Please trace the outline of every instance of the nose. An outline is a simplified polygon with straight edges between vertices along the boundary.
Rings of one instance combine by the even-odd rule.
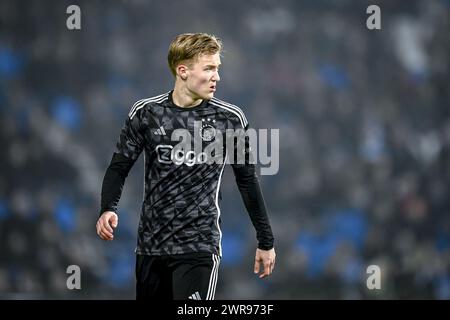
[[[219,82],[220,80],[221,79],[218,71],[215,71],[214,75],[213,76],[212,80]]]

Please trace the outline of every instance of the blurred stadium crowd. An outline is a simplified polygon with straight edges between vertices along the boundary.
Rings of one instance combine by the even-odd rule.
[[[240,105],[254,128],[280,128],[280,170],[277,175],[260,177],[276,239],[277,261],[275,272],[266,282],[252,274],[256,239],[229,167],[222,182],[222,221],[224,254],[219,277],[216,299],[450,299],[450,100],[450,0],[415,1],[379,1],[382,29],[370,31],[366,27],[368,1],[296,1],[199,1],[26,1],[0,0],[0,8],[0,232],[0,299],[134,299],[134,250],[142,191],[143,169],[142,156],[128,177],[119,207],[119,226],[114,242],[101,242],[95,233],[102,179],[127,113],[136,100],[169,91],[173,80],[166,63],[168,44],[180,32],[206,32],[215,34],[224,40],[223,67],[217,97]],[[81,30],[69,31],[66,27],[66,7],[78,3],[82,12]],[[82,270],[81,290],[68,291],[66,267],[77,264]],[[368,265],[381,267],[381,290],[369,290],[366,286]]]

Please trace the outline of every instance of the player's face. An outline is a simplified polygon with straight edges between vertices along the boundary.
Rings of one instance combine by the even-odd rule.
[[[208,54],[200,55],[197,60],[188,67],[187,74],[187,79],[186,83],[187,87],[190,92],[195,98],[206,99],[210,99],[213,97],[217,87],[217,82],[220,81],[219,68],[221,64],[219,52],[215,54]]]

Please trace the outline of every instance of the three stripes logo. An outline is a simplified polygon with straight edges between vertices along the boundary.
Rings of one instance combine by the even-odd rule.
[[[168,96],[169,92],[166,93],[158,96],[156,96],[151,98],[143,99],[140,100],[135,103],[131,109],[128,115],[131,120],[132,120],[139,110],[144,107],[147,103],[160,103],[168,99]]]
[[[195,292],[195,293],[188,297],[188,299],[197,300],[201,300],[201,298],[198,291]]]
[[[166,134],[165,130],[163,126],[160,126],[158,129],[153,132],[156,135],[166,135]]]

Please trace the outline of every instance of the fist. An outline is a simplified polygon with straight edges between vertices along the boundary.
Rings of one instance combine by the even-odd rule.
[[[111,211],[105,211],[99,218],[96,225],[96,228],[98,236],[103,240],[113,240],[114,237],[113,234],[114,229],[117,227],[118,223],[118,218],[117,214]]]

